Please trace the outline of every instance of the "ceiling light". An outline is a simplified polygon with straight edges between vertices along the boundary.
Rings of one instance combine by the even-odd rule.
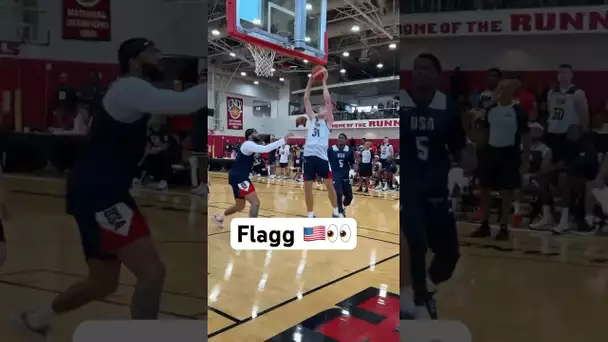
[[[261,25],[261,20],[259,19],[255,19],[252,21],[254,25]]]
[[[309,79],[311,76],[310,72],[307,76],[308,76]]]
[[[211,31],[212,35],[217,36],[221,35],[220,34],[220,31],[216,29],[215,29]]]
[[[307,36],[306,38],[305,36],[305,42],[310,42],[311,40],[311,38]]]
[[[389,45],[389,49],[396,49],[397,46],[396,43],[392,43]]]
[[[254,81],[254,84],[257,85],[260,83],[258,81]]]
[[[308,62],[308,60],[304,59],[303,61],[306,65]]]
[[[378,63],[377,66],[377,68],[383,68],[383,64],[382,63]]]
[[[346,74],[346,71],[343,67],[340,71],[340,73],[344,74],[345,72]]]
[[[348,51],[344,51],[342,55],[345,57],[349,57],[349,55],[350,55]]]
[[[236,54],[233,52],[231,52],[230,55],[232,57],[236,57]]]
[[[284,78],[282,77],[278,79],[280,80],[279,81],[283,82],[284,80]]]
[[[246,76],[247,75],[246,72],[241,72],[241,76]]]
[[[270,71],[274,73],[276,70],[275,68],[271,68]]]
[[[312,4],[308,3],[306,5],[306,10],[310,10],[308,11],[312,10]]]
[[[358,25],[354,25],[351,27],[351,31],[354,32],[358,32],[360,31],[360,27]]]

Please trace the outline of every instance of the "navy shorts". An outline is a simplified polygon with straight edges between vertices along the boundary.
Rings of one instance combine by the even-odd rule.
[[[287,166],[290,164],[287,163],[280,163],[280,167],[283,168],[289,167]]]
[[[308,181],[312,181],[319,177],[326,179],[332,179],[332,174],[331,167],[329,161],[315,156],[304,156],[304,164],[303,168],[304,180]]]
[[[243,199],[247,195],[256,192],[255,188],[250,179],[240,181],[236,180],[229,180],[229,184],[231,185],[233,192],[234,197]]]
[[[133,198],[129,196],[125,196],[122,200],[114,201],[98,201],[92,205],[86,205],[91,209],[70,211],[70,213],[75,219],[79,229],[81,237],[81,241],[86,258],[91,259],[112,260],[116,259],[116,253],[122,248],[134,242],[139,239],[150,235],[150,230],[144,218],[138,208]]]

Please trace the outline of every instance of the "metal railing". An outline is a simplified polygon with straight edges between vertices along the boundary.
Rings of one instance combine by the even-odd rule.
[[[401,13],[421,13],[438,12],[461,11],[485,10],[508,9],[533,8],[552,7],[567,7],[584,6],[603,5],[608,4],[608,0],[411,0],[401,4]]]

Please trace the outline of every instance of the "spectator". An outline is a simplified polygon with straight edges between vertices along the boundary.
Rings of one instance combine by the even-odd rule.
[[[141,178],[135,180],[136,183],[143,182],[148,174],[153,176],[158,182],[157,186],[157,190],[166,190],[168,187],[168,179],[172,171],[171,154],[169,149],[171,145],[171,139],[167,131],[158,123],[152,123],[150,129],[148,140],[148,147],[142,163],[142,171]]]
[[[102,100],[105,94],[106,90],[100,83],[101,79],[101,73],[94,71],[90,75],[90,80],[88,85],[83,89],[81,97],[81,103],[87,107],[88,113],[93,117],[97,111],[101,109]]]
[[[68,77],[66,73],[62,72],[59,77],[59,81],[57,85],[54,108],[54,122],[52,127],[63,129],[65,128],[65,120],[76,115],[78,104],[78,96],[76,90],[68,84]]]
[[[517,91],[515,95],[515,99],[519,104],[527,113],[530,121],[537,121],[537,108],[536,99],[534,95],[524,87],[521,81],[521,77],[517,77]]]
[[[77,114],[74,119],[73,126],[73,134],[84,135],[88,134],[91,118],[89,111],[89,106],[82,103],[78,105],[78,109]]]

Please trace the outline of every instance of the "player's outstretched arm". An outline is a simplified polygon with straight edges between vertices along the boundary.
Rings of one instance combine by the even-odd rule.
[[[244,142],[241,146],[241,152],[246,155],[249,155],[257,153],[268,153],[280,147],[286,143],[286,139],[290,138],[294,134],[290,132],[285,137],[278,140],[270,144],[266,145],[261,145],[250,141]]]
[[[312,77],[308,79],[307,87],[306,85],[304,96],[304,105],[306,113],[309,119],[313,119],[315,114],[312,108],[311,102],[310,99],[310,94],[312,86]]]
[[[207,105],[207,89],[205,85],[199,85],[188,89],[184,91],[176,91],[157,88],[148,82],[137,78],[131,78],[115,84],[120,89],[115,89],[118,93],[104,100],[110,100],[121,107],[143,113],[147,113],[157,115],[185,115],[194,113]]]
[[[329,127],[330,127],[334,120],[333,111],[333,105],[331,97],[328,88],[327,89],[326,79],[324,79],[323,82],[323,90],[324,104],[325,116],[325,120],[328,126]]]

